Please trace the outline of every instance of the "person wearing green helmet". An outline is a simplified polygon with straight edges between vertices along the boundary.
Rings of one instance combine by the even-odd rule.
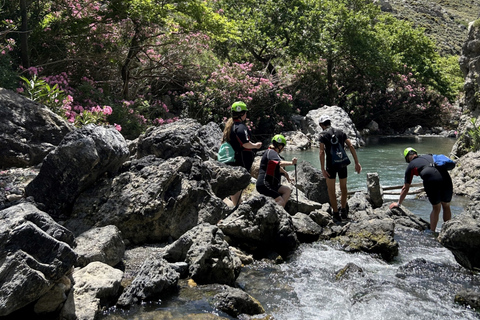
[[[232,104],[231,109],[231,113],[232,117],[228,119],[228,120],[223,131],[222,143],[226,142],[230,143],[235,152],[235,162],[230,165],[245,167],[244,168],[250,173],[255,155],[253,151],[255,149],[259,149],[263,146],[261,142],[255,143],[251,142],[251,132],[245,124],[248,109],[246,104],[242,101],[237,101]],[[242,191],[240,191],[230,197],[235,207],[240,201]]]
[[[432,206],[432,210],[430,216],[430,230],[435,232],[439,217],[440,212],[443,208],[443,220],[447,221],[451,219],[451,213],[450,204],[453,194],[453,184],[450,176],[447,170],[435,167],[432,155],[419,155],[414,148],[409,147],[405,149],[403,154],[406,162],[408,163],[404,178],[404,184],[401,190],[399,200],[390,204],[390,209],[400,206],[406,197],[412,182],[414,176],[420,176],[423,182],[424,189],[428,199]]]
[[[279,154],[283,151],[287,143],[285,138],[282,134],[277,134],[272,139],[271,144],[263,155],[260,163],[259,172],[256,184],[257,191],[261,194],[274,198],[276,202],[284,208],[291,195],[291,190],[288,186],[281,185],[281,175],[284,175],[291,184],[292,180],[284,168],[285,166],[294,165],[297,163],[297,158],[293,158],[292,161],[286,161],[281,159]]]

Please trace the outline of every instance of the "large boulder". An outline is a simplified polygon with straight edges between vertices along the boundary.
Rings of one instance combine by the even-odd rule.
[[[273,251],[278,253],[283,256],[287,256],[298,247],[299,243],[291,217],[282,207],[275,203],[273,199],[263,196],[259,196],[250,199],[242,203],[233,213],[223,220],[218,223],[219,228],[231,239],[231,242],[237,246],[242,247],[247,251],[261,255]]]
[[[65,135],[75,128],[69,122],[57,115],[48,108],[29,99],[4,88],[0,88],[0,168],[4,169],[11,167],[27,167],[36,165],[42,162],[45,156],[59,144]]]
[[[304,193],[306,198],[321,204],[329,202],[328,190],[325,178],[320,170],[315,168],[307,161],[299,161],[297,165],[297,177],[296,186]]]
[[[196,282],[200,284],[215,283],[234,285],[235,281],[239,274],[241,266],[241,261],[234,252],[230,250],[230,246],[225,240],[225,236],[221,230],[216,226],[205,224],[201,224],[187,232],[177,240],[171,244],[165,247],[165,252],[162,256],[169,262],[186,262],[189,267],[189,276]]]
[[[208,125],[203,126],[195,120],[191,119],[183,119],[175,122],[157,127],[151,127],[142,135],[138,138],[137,153],[137,158],[141,158],[150,155],[165,159],[173,158],[178,156],[191,157],[197,157],[203,160],[214,159],[220,145],[222,137],[222,132],[218,126],[212,123]]]
[[[364,141],[357,129],[355,125],[347,113],[341,108],[337,106],[324,106],[324,107],[317,109],[309,111],[306,117],[307,127],[301,129],[308,135],[310,135],[312,140],[318,144],[319,135],[322,130],[318,122],[320,116],[325,115],[330,115],[332,127],[341,129],[345,132],[355,148],[365,145]]]
[[[71,232],[55,222],[49,215],[39,210],[30,203],[23,203],[0,211],[0,278],[2,283],[0,289],[0,316],[5,316],[39,299],[44,295],[69,272],[71,271],[77,259],[76,255],[72,248],[74,244],[74,237]]]
[[[215,166],[225,166],[215,162],[207,164],[200,160],[187,157],[178,157],[166,160],[150,156],[133,161],[123,167],[124,172],[113,178],[106,177],[80,195],[74,205],[71,217],[64,224],[77,235],[93,227],[99,227],[109,225],[116,225],[122,233],[123,239],[138,244],[146,242],[160,242],[169,240],[170,238],[177,239],[187,231],[199,224],[205,222],[213,224],[217,223],[229,210],[228,206],[219,198],[215,195],[209,183],[211,179],[215,180]],[[247,186],[249,179],[241,179],[235,184],[226,178],[222,185],[217,186],[218,190],[239,190]],[[244,169],[243,175],[249,176]],[[217,178],[216,183],[222,183]],[[237,169],[230,167],[233,172]],[[241,181],[247,183],[242,186]]]
[[[457,262],[464,267],[471,270],[480,270],[480,252],[478,249],[480,246],[480,193],[477,193],[472,199],[472,203],[466,211],[446,222],[442,226],[438,239],[440,243],[450,250],[453,254]]]
[[[458,195],[462,195],[470,197],[474,194],[480,190],[480,179],[477,178],[480,177],[480,150],[475,152],[470,152],[461,157],[457,161],[457,165],[451,172],[452,181],[454,186],[454,192]]]
[[[40,172],[31,183],[27,185],[25,192],[27,196],[32,196],[37,203],[41,203],[47,212],[55,216],[69,215],[73,204],[79,194],[97,181],[105,173],[114,174],[129,157],[129,151],[125,140],[121,134],[112,127],[107,127],[92,125],[88,125],[82,128],[72,132],[66,136],[55,150],[48,154],[43,163]]]

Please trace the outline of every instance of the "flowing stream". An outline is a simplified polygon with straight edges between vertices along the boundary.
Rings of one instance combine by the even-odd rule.
[[[441,246],[432,234],[418,231],[398,230],[394,236],[399,245],[399,255],[390,263],[364,253],[346,253],[332,243],[323,241],[302,245],[287,262],[277,265],[260,261],[243,268],[237,282],[246,291],[261,302],[267,313],[278,319],[343,319],[480,319],[480,314],[454,302],[455,294],[462,289],[478,288],[480,277],[459,266],[450,251]],[[424,138],[369,138],[366,146],[357,151],[363,170],[361,174],[355,174],[350,164],[348,183],[349,190],[366,189],[366,173],[379,172],[381,186],[402,184],[406,164],[403,158],[403,149],[410,145],[420,153],[449,153],[455,140],[446,138]],[[193,319],[210,315],[212,320],[217,316],[232,319],[227,315],[214,310],[208,302],[203,300],[189,300],[176,297],[157,305],[145,306],[126,313],[113,313],[105,318],[112,319]],[[411,211],[429,221],[430,206],[427,200],[410,197],[403,204]],[[295,156],[319,168],[318,152],[316,148],[312,150],[297,152],[289,151],[282,155],[288,160]],[[336,273],[349,263],[353,263],[363,270],[340,280],[336,280]],[[468,200],[456,196],[452,201],[452,216],[462,212]],[[392,196],[388,201],[397,200],[399,196]],[[417,176],[413,182],[422,182]],[[437,230],[441,228],[441,218]]]

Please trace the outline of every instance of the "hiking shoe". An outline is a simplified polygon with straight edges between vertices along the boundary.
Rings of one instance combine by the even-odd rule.
[[[335,223],[339,223],[343,220],[342,219],[340,216],[339,212],[333,212],[333,220]]]
[[[348,213],[348,208],[340,208],[339,212],[341,216],[342,219],[347,219]]]

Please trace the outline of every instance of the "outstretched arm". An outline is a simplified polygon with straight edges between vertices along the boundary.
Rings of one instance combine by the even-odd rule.
[[[352,144],[350,140],[351,139],[346,139],[346,141],[345,142],[349,149],[354,159],[355,167],[355,171],[358,173],[360,173],[362,169],[362,168],[358,160],[358,158],[355,147]]]
[[[400,197],[398,203],[394,202],[389,206],[390,208],[391,209],[395,207],[399,207],[406,197],[408,193],[409,189],[411,185],[412,184],[404,184],[400,193]]]

